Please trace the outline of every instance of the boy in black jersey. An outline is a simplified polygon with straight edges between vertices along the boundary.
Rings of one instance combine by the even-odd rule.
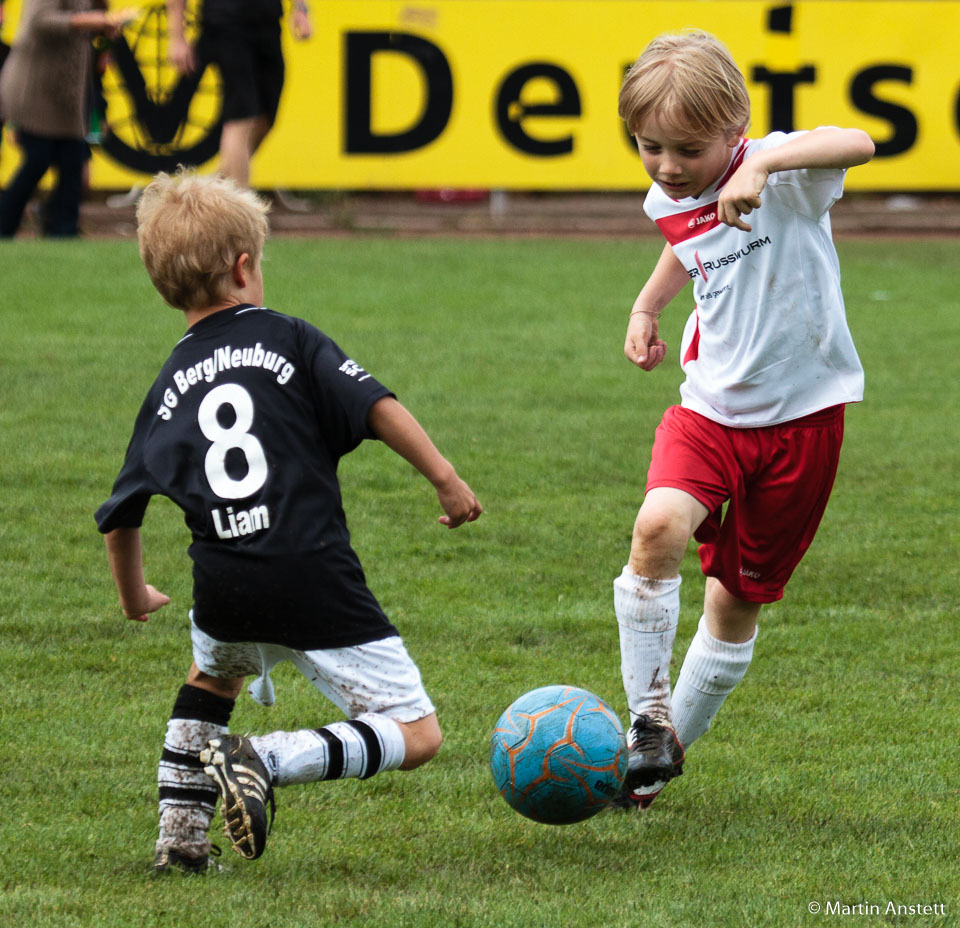
[[[476,519],[483,510],[474,494],[391,393],[312,325],[262,307],[261,251],[267,234],[266,207],[255,195],[224,178],[158,174],[138,205],[140,252],[152,280],[167,303],[185,312],[188,330],[174,348],[143,403],[113,494],[96,512],[125,617],[141,622],[171,600],[143,580],[139,529],[151,495],[166,495],[182,508],[192,535],[194,601],[191,617],[194,660],[169,720],[159,771],[160,827],[154,869],[202,871],[210,864],[208,831],[219,789],[226,832],[238,853],[252,860],[262,854],[274,786],[418,767],[436,754],[442,740],[434,709],[398,634],[367,587],[361,565],[350,544],[336,474],[338,460],[366,438],[379,438],[418,469],[435,487],[444,515],[438,520],[451,528]],[[274,702],[269,670],[281,660],[291,660],[349,719],[319,728],[247,738],[226,734],[232,708],[247,675],[257,675],[250,694],[264,705]]]

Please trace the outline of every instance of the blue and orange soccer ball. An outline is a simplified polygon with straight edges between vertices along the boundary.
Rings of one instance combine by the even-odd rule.
[[[533,690],[516,699],[503,713],[496,725],[490,746],[490,767],[497,788],[512,809],[539,823],[561,825],[583,821],[605,808],[618,792],[627,771],[628,753],[624,731],[616,715],[605,702],[587,690],[563,685],[550,685]]]

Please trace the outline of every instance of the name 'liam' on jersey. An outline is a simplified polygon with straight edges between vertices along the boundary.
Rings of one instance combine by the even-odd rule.
[[[720,223],[716,210],[721,189],[748,155],[783,144],[800,133],[777,133],[758,140],[740,140],[728,167],[715,184],[698,197],[673,200],[655,184],[648,193],[643,208],[661,230],[692,281],[696,305],[684,328],[680,358],[686,378],[681,387],[682,405],[726,426],[753,427],[783,423],[838,404],[861,401],[863,392],[863,372],[846,320],[837,256],[832,240],[828,209],[842,196],[844,169],[809,169],[772,173],[761,196],[762,206],[744,218],[753,227],[750,233]]]

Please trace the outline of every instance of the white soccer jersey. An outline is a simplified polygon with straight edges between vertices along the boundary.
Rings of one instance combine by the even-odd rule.
[[[848,328],[841,291],[839,266],[831,235],[829,208],[842,196],[844,169],[795,170],[771,174],[761,197],[763,206],[746,217],[753,231],[747,232],[719,223],[716,203],[723,187],[747,155],[782,144],[799,134],[776,133],[759,140],[741,140],[724,175],[698,197],[673,200],[655,184],[645,198],[644,211],[656,222],[692,280],[696,305],[685,327],[681,347],[681,362],[686,378],[681,387],[682,405],[722,424],[739,428],[781,424],[828,407],[862,400],[863,372]]]

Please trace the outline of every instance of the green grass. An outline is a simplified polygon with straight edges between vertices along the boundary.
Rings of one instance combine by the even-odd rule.
[[[91,513],[109,492],[143,393],[183,327],[154,295],[131,242],[16,242],[4,245],[0,396],[2,733],[0,923],[38,926],[299,928],[303,926],[804,926],[824,923],[827,903],[945,905],[947,915],[922,920],[947,925],[960,909],[957,688],[958,507],[955,486],[960,400],[955,242],[840,243],[849,317],[867,372],[867,402],[850,410],[841,472],[821,532],[780,604],[765,609],[754,666],[709,733],[690,752],[686,772],[645,816],[604,815],[568,828],[541,827],[512,813],[493,788],[486,763],[488,735],[505,704],[533,686],[564,681],[594,690],[624,713],[611,583],[626,557],[655,425],[678,391],[677,352],[687,296],[664,314],[669,361],[652,375],[638,372],[620,354],[626,314],[660,247],[656,242],[358,240],[272,241],[265,266],[268,304],[314,321],[401,397],[475,490],[487,509],[480,522],[451,532],[439,527],[433,491],[407,464],[372,442],[345,459],[341,471],[348,519],[371,586],[402,632],[438,707],[446,742],[438,759],[415,773],[284,789],[268,853],[253,865],[228,852],[228,872],[155,881],[147,874],[156,828],[155,769],[166,719],[189,662],[187,536],[179,513],[166,500],[153,502],[144,531],[147,577],[174,600],[145,626],[122,620]],[[275,674],[279,704],[267,711],[242,698],[233,720],[239,732],[322,725],[336,714],[288,665]],[[686,563],[677,658],[695,631],[703,583],[692,547]],[[880,917],[871,922],[913,924],[918,917]]]

